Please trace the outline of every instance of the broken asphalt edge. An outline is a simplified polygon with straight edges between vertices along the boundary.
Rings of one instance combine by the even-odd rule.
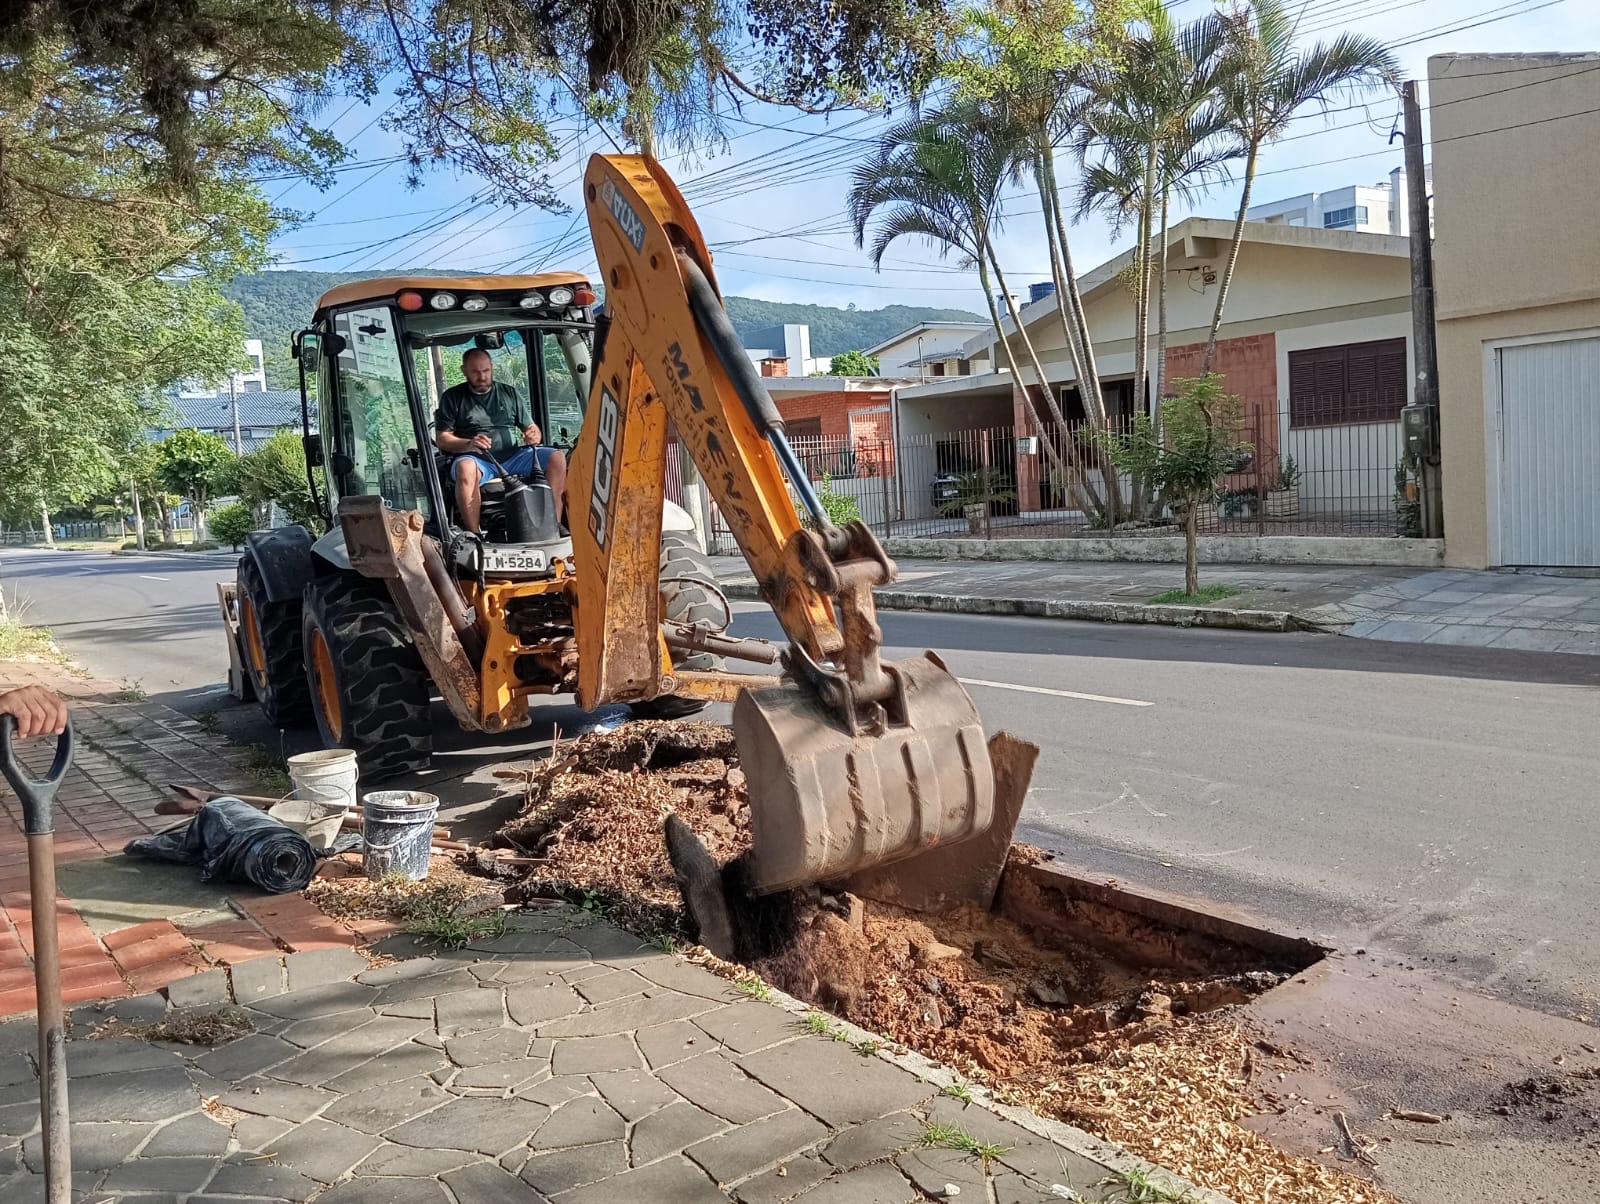
[[[870,1057],[881,1059],[940,1089],[964,1084],[970,1091],[970,1103],[1011,1122],[1045,1140],[1117,1173],[1141,1173],[1154,1185],[1188,1204],[1236,1204],[1231,1198],[1188,1181],[1168,1169],[1075,1127],[1041,1115],[1028,1108],[1005,1103],[989,1088],[965,1078],[949,1066],[922,1055],[885,1036],[863,1028],[786,993],[770,985],[760,1000],[802,1018],[813,1012],[827,1017],[832,1027],[860,1053],[863,1043],[873,1047]],[[711,964],[680,952],[679,959],[711,969]]]
[[[1325,629],[1288,611],[1241,609],[1221,607],[1055,599],[985,597],[876,589],[873,597],[880,610],[987,615],[1135,624],[1140,623],[1182,627],[1206,627],[1266,632],[1317,631]],[[758,587],[751,582],[721,582],[721,589],[727,597],[744,600],[762,600]]]

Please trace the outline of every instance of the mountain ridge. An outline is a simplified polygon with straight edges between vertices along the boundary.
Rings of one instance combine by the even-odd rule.
[[[761,328],[786,324],[804,324],[810,326],[812,355],[822,356],[871,347],[923,321],[981,321],[983,316],[962,309],[895,305],[868,310],[732,296],[724,298],[732,325],[743,340]],[[290,336],[308,321],[317,297],[340,283],[383,275],[455,275],[439,269],[399,269],[382,273],[344,273],[293,271],[268,271],[238,276],[223,291],[244,309],[247,337],[263,339],[270,388],[297,388],[288,349]]]

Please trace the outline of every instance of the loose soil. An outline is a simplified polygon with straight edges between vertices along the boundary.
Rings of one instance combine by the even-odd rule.
[[[1255,1111],[1248,1093],[1249,1041],[1224,1010],[1279,982],[1283,967],[1260,969],[1261,957],[1211,940],[1202,958],[1185,934],[1142,935],[1166,954],[1157,960],[1125,956],[1042,932],[1011,917],[969,910],[932,918],[822,890],[795,892],[759,914],[771,946],[728,973],[753,971],[788,993],[956,1068],[1002,1097],[1085,1128],[1245,1204],[1392,1204],[1394,1198],[1364,1179],[1285,1153],[1237,1123]],[[750,847],[747,803],[730,731],[713,725],[661,722],[586,735],[525,774],[527,803],[494,842],[538,861],[520,888],[524,897],[551,895],[597,901],[615,920],[642,933],[691,936],[661,834],[666,815],[675,814],[698,834],[720,864]],[[1013,860],[1021,864],[1045,855],[1014,845]]]

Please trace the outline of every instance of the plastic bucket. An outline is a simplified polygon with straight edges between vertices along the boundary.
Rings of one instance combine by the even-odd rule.
[[[287,766],[297,799],[315,802],[329,808],[337,807],[346,810],[355,805],[358,774],[356,752],[345,749],[333,749],[298,754],[288,758]]]
[[[411,880],[422,880],[428,876],[433,831],[439,804],[438,796],[416,791],[396,790],[369,793],[363,796],[364,870],[369,879],[377,880],[392,874],[400,874]]]
[[[292,829],[305,835],[315,851],[326,851],[337,838],[348,810],[347,806],[326,804],[316,800],[289,799],[277,803],[268,810],[269,815]]]

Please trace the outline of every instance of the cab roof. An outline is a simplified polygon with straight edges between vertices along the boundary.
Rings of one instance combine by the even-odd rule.
[[[366,301],[385,300],[404,290],[433,291],[445,290],[458,293],[544,289],[563,284],[571,286],[588,283],[588,277],[584,274],[569,272],[552,272],[528,275],[432,276],[383,277],[359,280],[340,285],[323,294],[316,303],[316,314]]]

